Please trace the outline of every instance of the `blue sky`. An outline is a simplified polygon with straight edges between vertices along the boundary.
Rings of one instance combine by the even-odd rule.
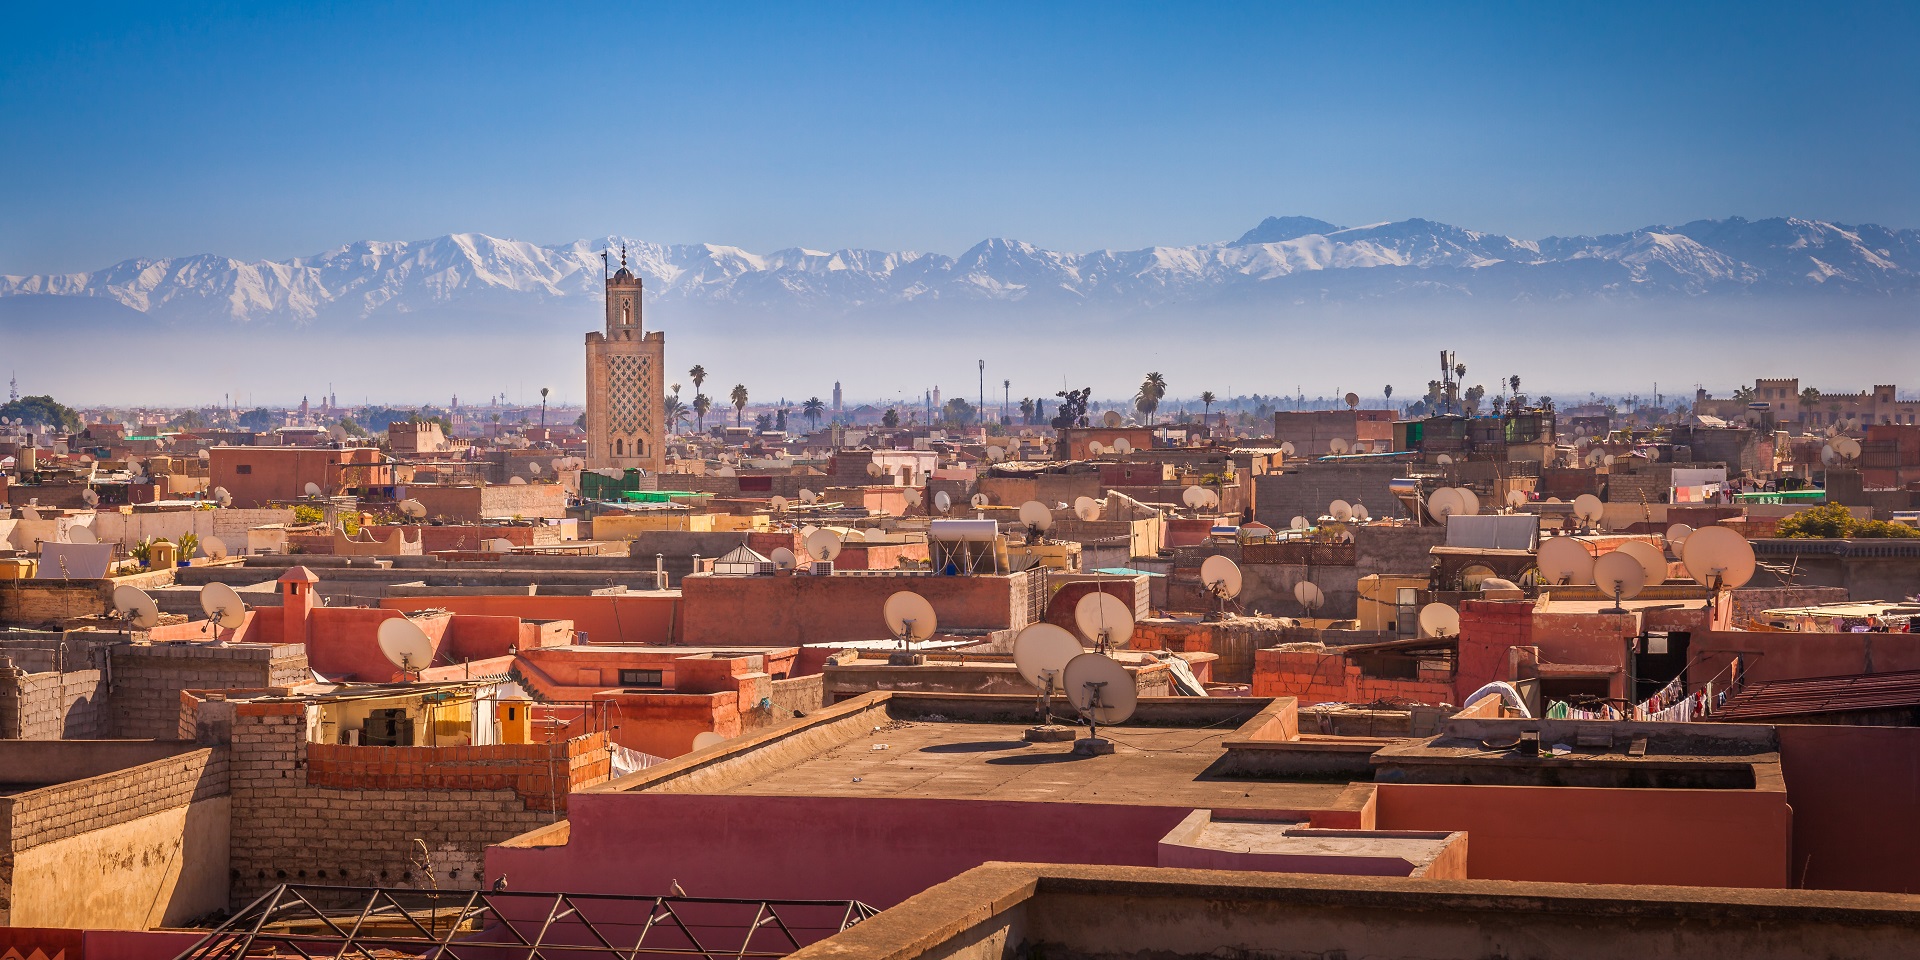
[[[1070,250],[1230,239],[1268,214],[1304,214],[1350,224],[1421,216],[1523,237],[1613,231],[1701,217],[1795,215],[1920,227],[1920,5],[1724,4],[1329,5],[1057,4],[304,4],[273,10],[247,5],[12,8],[0,42],[0,273],[86,270],[129,257],[217,253],[248,259],[304,255],[359,238],[412,239],[468,230],[546,243],[620,231],[666,242],[959,251],[986,236],[1009,236]]]

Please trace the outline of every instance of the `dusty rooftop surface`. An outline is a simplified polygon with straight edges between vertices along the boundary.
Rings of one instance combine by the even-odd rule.
[[[1211,728],[1126,726],[1101,730],[1116,744],[1112,756],[1073,755],[1071,742],[1027,743],[1020,738],[1029,723],[966,723],[893,720],[872,731],[790,763],[762,770],[713,792],[740,795],[848,796],[1087,802],[1217,808],[1312,810],[1332,807],[1348,784],[1319,782],[1264,782],[1209,777],[1205,770],[1223,755],[1222,741],[1235,737],[1235,724]]]

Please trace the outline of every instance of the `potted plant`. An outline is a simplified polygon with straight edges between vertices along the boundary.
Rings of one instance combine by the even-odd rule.
[[[199,539],[195,533],[185,533],[178,539],[178,567],[189,567],[192,558],[198,549]]]
[[[131,557],[139,562],[139,565],[143,568],[149,567],[154,537],[149,537],[139,540],[129,551]]]

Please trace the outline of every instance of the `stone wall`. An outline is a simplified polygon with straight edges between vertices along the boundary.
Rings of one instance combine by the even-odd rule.
[[[113,737],[174,739],[180,735],[181,693],[186,690],[258,689],[294,686],[312,681],[304,647],[300,645],[258,644],[217,645],[180,642],[132,644],[115,647],[111,654],[110,726]]]
[[[102,672],[98,670],[28,673],[0,659],[0,739],[62,740],[93,739],[105,737],[110,729],[102,684]]]
[[[74,909],[84,908],[87,900],[114,897],[135,874],[150,887],[155,880],[163,884],[162,891],[142,890],[143,900],[166,902],[159,894],[176,890],[183,870],[205,873],[206,863],[181,863],[188,855],[201,862],[215,854],[209,849],[186,850],[178,829],[146,838],[133,862],[108,850],[99,862],[80,862],[71,857],[47,858],[34,856],[35,848],[50,848],[154,817],[177,814],[190,805],[214,801],[228,794],[228,758],[224,748],[204,748],[94,776],[73,779],[0,797],[0,924],[108,927],[127,926],[126,918],[96,911],[73,916],[55,916],[61,907],[46,902],[46,884],[78,883],[72,891]],[[193,902],[195,895],[188,891],[178,911],[161,911],[167,922],[178,923],[189,918],[177,914],[210,908]],[[155,908],[150,901],[137,904],[135,926]],[[217,864],[216,875],[225,873],[225,864]]]
[[[232,903],[238,907],[282,881],[464,890],[481,888],[484,848],[563,818],[569,791],[605,780],[610,767],[603,733],[556,744],[431,748],[352,747],[306,743],[307,719],[303,703],[236,703],[232,718]]]

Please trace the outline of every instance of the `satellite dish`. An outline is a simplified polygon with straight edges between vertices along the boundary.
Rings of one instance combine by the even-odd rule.
[[[1293,589],[1294,599],[1310,612],[1318,609],[1324,602],[1324,593],[1316,584],[1309,580],[1303,580],[1296,584]]]
[[[1295,448],[1292,442],[1288,441],[1282,443],[1280,448],[1283,456],[1292,456],[1295,452]]]
[[[222,539],[212,535],[208,535],[200,539],[200,552],[205,556],[216,560],[225,559],[231,554],[229,548]]]
[[[527,482],[525,478],[517,475],[509,478],[508,481],[508,485],[526,485]]]
[[[434,652],[432,641],[418,625],[405,616],[382,620],[376,635],[378,645],[383,655],[394,665],[404,672],[417,673],[431,664]]]
[[[898,591],[889,596],[883,605],[883,616],[894,638],[908,645],[929,640],[937,630],[937,618],[933,607],[923,596],[910,591]]]
[[[1122,425],[1123,419],[1119,413],[1115,411],[1109,410],[1102,415],[1102,422],[1105,427],[1110,428],[1116,428]]]
[[[770,499],[770,508],[776,513],[785,511],[788,506],[788,501],[784,496],[776,495]]]
[[[75,544],[93,544],[98,543],[98,538],[91,528],[83,525],[74,525],[67,530],[67,542]]]
[[[1220,506],[1221,500],[1220,495],[1209,488],[1206,492],[1207,501],[1205,506],[1212,507],[1216,507]]]
[[[1827,444],[1822,447],[1820,458],[1823,463],[1831,465],[1839,460],[1839,454],[1835,447],[1831,444]]]
[[[1003,460],[1007,454],[1003,447],[996,445],[991,445],[986,448],[986,453],[987,459],[991,462],[997,462]]]
[[[484,541],[484,548],[487,552],[504,555],[512,552],[513,546],[512,541],[502,538],[495,538]]]
[[[1103,455],[1107,452],[1107,448],[1102,444],[1097,441],[1090,441],[1088,444],[1089,453],[1094,456],[1099,456]]]
[[[691,750],[697,752],[725,742],[727,738],[720,734],[712,731],[702,731],[693,738],[691,745]]]
[[[1364,505],[1359,504],[1355,504],[1351,507],[1353,519],[1364,522],[1370,519],[1370,513]]]
[[[1596,584],[1602,593],[1615,601],[1617,610],[1622,601],[1633,598],[1641,592],[1647,582],[1647,572],[1640,559],[1622,550],[1616,550],[1596,560],[1593,573]]]
[[[1207,501],[1207,492],[1204,488],[1197,486],[1188,486],[1183,490],[1182,499],[1184,504],[1191,508],[1199,508],[1205,505]]]
[[[914,488],[910,487],[905,489],[904,497],[910,506],[918,506],[922,503],[924,496],[923,491],[919,488]]]
[[[1752,546],[1743,536],[1727,527],[1709,526],[1695,531],[1686,539],[1683,552],[1683,561],[1691,577],[1700,583],[1714,589],[1727,588],[1736,589],[1746,584],[1754,575],[1756,563]]]
[[[989,496],[983,493],[976,493],[970,499],[971,506],[978,508],[983,508],[990,505],[990,500]]]
[[[1645,575],[1644,584],[1662,584],[1667,578],[1667,563],[1664,553],[1660,548],[1641,540],[1630,540],[1620,544],[1615,551],[1633,556],[1642,565]]]
[[[1436,463],[1439,465],[1450,465],[1454,462],[1452,457],[1447,454],[1439,454],[1436,458]]]
[[[1857,459],[1861,453],[1861,445],[1859,441],[1849,437],[1838,439],[1833,445],[1835,452],[1844,459],[1850,460]]]
[[[785,547],[776,547],[771,552],[770,557],[777,570],[793,570],[797,565],[797,557],[792,549]]]
[[[1080,640],[1063,628],[1051,623],[1041,622],[1027,626],[1017,635],[1013,647],[1013,656],[1016,667],[1027,682],[1044,693],[1065,692],[1064,672],[1068,663],[1085,652]]]
[[[99,502],[101,496],[94,490],[89,488],[82,491],[81,497],[88,506],[96,506]]]
[[[1458,611],[1448,604],[1435,602],[1424,605],[1420,610],[1418,616],[1418,626],[1421,637],[1434,638],[1458,636],[1460,619]]]
[[[1682,523],[1672,525],[1666,530],[1665,539],[1668,547],[1677,558],[1681,556],[1684,543],[1693,532],[1694,528],[1687,524]]]
[[[211,582],[202,587],[199,593],[199,603],[204,613],[219,627],[225,629],[236,629],[244,622],[246,607],[238,593],[225,583]]]
[[[1045,532],[1052,524],[1052,511],[1043,503],[1036,500],[1030,500],[1023,503],[1019,509],[1019,520],[1029,527]]]
[[[1116,596],[1101,591],[1084,595],[1075,606],[1075,622],[1083,637],[1101,648],[1125,646],[1133,635],[1135,626],[1131,608]]]
[[[225,487],[215,487],[212,493],[216,502],[222,506],[227,506],[231,504],[232,498],[230,493]]]
[[[1611,467],[1616,461],[1616,457],[1612,454],[1608,454],[1603,457],[1602,462],[1604,466]]]
[[[1295,515],[1291,520],[1289,525],[1292,530],[1299,531],[1303,531],[1307,529],[1309,525],[1307,520],[1302,516]]]
[[[526,468],[529,473],[534,476],[538,476],[543,472],[540,463],[531,461],[526,464]]]
[[[397,504],[401,513],[409,518],[421,519],[427,516],[427,510],[424,504],[415,499],[406,499]]]
[[[1121,437],[1114,440],[1111,448],[1114,453],[1124,455],[1132,451],[1132,446],[1130,442],[1127,438]]]
[[[803,504],[812,504],[816,502],[817,498],[817,494],[811,490],[806,488],[801,488],[798,492],[798,496]]]
[[[1456,490],[1464,515],[1477,515],[1481,509],[1477,495],[1471,489],[1459,486]]]
[[[1485,592],[1503,590],[1516,590],[1520,589],[1517,584],[1507,579],[1495,577],[1488,577],[1480,582],[1480,591]]]
[[[944,490],[940,490],[935,493],[933,501],[933,506],[938,512],[943,514],[948,513],[952,505],[952,498],[948,491]]]
[[[1356,393],[1350,392],[1345,395],[1343,399],[1350,409],[1357,408],[1360,399]]]
[[[810,556],[817,560],[831,562],[841,552],[842,544],[841,538],[831,531],[822,529],[816,531],[804,539],[804,545]]]
[[[1584,585],[1593,583],[1595,561],[1582,540],[1570,537],[1558,537],[1542,541],[1535,560],[1542,580],[1549,584],[1560,585]]]
[[[1439,518],[1444,518],[1455,515],[1465,515],[1464,505],[1457,488],[1446,487],[1435,490],[1428,498],[1426,506],[1430,515]]]
[[[1227,556],[1215,555],[1207,558],[1201,566],[1200,577],[1202,582],[1210,592],[1223,599],[1232,599],[1240,593],[1243,585],[1243,575],[1237,564]]]
[[[568,467],[569,463],[569,458],[552,458],[549,462],[549,466],[557,473],[562,471]]]
[[[716,475],[722,477],[734,477],[738,475],[736,469],[731,466],[722,466],[716,470]]]
[[[322,489],[317,483],[309,481],[304,485],[304,494],[309,497],[318,497],[322,495]]]
[[[1519,490],[1510,490],[1507,494],[1505,498],[1507,505],[1511,508],[1518,508],[1524,506],[1528,503],[1528,498],[1526,492]]]
[[[160,615],[157,605],[150,595],[137,588],[125,584],[115,587],[113,594],[113,603],[116,614],[123,619],[132,627],[140,629],[150,629],[158,624]]]
[[[1347,453],[1349,449],[1349,445],[1348,441],[1342,438],[1333,438],[1328,443],[1330,452],[1335,455],[1341,455]]]
[[[869,461],[866,466],[866,471],[869,476],[877,477],[883,475],[884,470],[879,463]]]
[[[1131,717],[1137,705],[1138,695],[1133,678],[1121,664],[1099,653],[1082,653],[1070,660],[1063,671],[1063,681],[1069,701],[1080,715],[1095,725],[1111,725],[1121,723]]]
[[[1590,526],[1598,522],[1604,515],[1605,511],[1604,504],[1597,496],[1590,494],[1583,494],[1575,499],[1573,506],[1574,514]]]
[[[1073,509],[1076,516],[1083,521],[1091,521],[1098,520],[1101,515],[1101,506],[1099,502],[1090,497],[1082,496],[1074,500]]]
[[[1351,505],[1347,501],[1336,499],[1329,504],[1328,515],[1337,522],[1344,522],[1352,519],[1353,514]]]

